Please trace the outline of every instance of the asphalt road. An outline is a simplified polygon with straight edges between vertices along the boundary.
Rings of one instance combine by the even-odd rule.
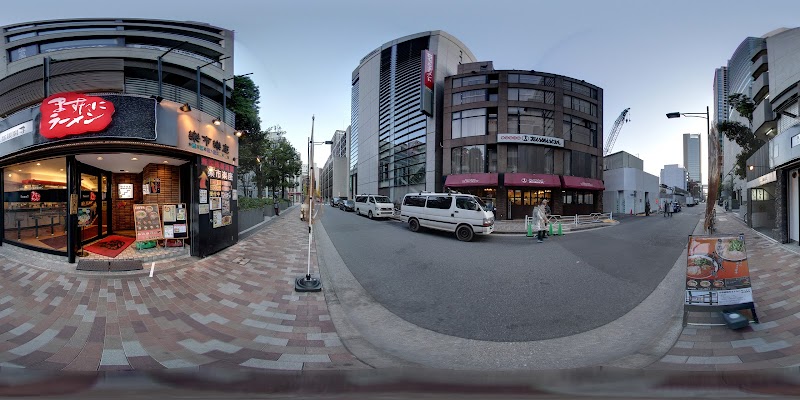
[[[322,212],[322,223],[341,257],[354,276],[372,297],[391,312],[411,323],[436,332],[463,338],[494,341],[531,341],[567,336],[593,329],[617,319],[635,307],[654,290],[681,254],[704,209],[703,205],[685,209],[670,219],[657,215],[642,217],[625,216],[617,226],[549,238],[542,244],[524,236],[498,235],[479,237],[471,243],[459,242],[452,234],[435,231],[411,232],[406,224],[391,220],[372,220],[325,206]]]

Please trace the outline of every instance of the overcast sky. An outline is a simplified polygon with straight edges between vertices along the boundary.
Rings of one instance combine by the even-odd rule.
[[[481,60],[492,60],[496,69],[533,69],[582,79],[604,88],[604,136],[608,134],[621,111],[630,106],[630,122],[624,125],[613,151],[626,151],[643,158],[645,171],[657,175],[664,164],[682,164],[682,133],[703,133],[703,181],[707,178],[705,121],[698,118],[666,119],[665,112],[704,112],[707,105],[713,109],[713,69],[723,66],[741,41],[748,36],[760,36],[779,27],[798,27],[797,0],[740,1],[736,0],[609,1],[591,0],[553,1],[442,1],[420,0],[387,1],[357,0],[284,1],[206,0],[174,1],[137,0],[133,1],[43,0],[4,2],[0,9],[0,25],[45,19],[89,17],[121,17],[200,21],[235,31],[235,74],[249,73],[260,88],[262,126],[281,125],[306,161],[306,140],[310,134],[312,114],[316,116],[315,140],[328,140],[337,129],[346,129],[350,120],[350,76],[363,56],[389,40],[427,30],[445,30],[461,40]],[[326,146],[317,146],[315,161],[321,167],[330,152]]]

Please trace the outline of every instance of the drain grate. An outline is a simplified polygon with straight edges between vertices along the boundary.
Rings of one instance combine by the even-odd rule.
[[[114,272],[129,271],[142,270],[143,266],[141,260],[93,260],[79,259],[78,261],[77,270],[85,271],[104,272]]]

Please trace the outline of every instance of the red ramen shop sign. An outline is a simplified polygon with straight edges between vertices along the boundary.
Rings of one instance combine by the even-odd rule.
[[[105,130],[111,122],[115,109],[111,102],[103,98],[75,93],[58,93],[47,98],[41,103],[40,110],[42,115],[39,128],[40,135],[49,139],[58,139],[73,135],[79,135],[91,132],[99,132]]]

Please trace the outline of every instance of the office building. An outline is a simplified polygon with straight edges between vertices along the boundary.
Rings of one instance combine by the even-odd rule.
[[[494,70],[492,61],[461,64],[455,74],[444,79],[444,133],[442,162],[445,188],[477,195],[496,208],[496,219],[523,219],[542,199],[548,199],[553,214],[560,215],[588,214],[602,211],[603,174],[602,167],[602,107],[603,92],[601,88],[579,79],[545,72],[524,70]]]
[[[474,54],[459,40],[444,31],[430,31],[407,36],[388,42],[366,55],[352,73],[351,114],[350,186],[353,193],[382,194],[398,204],[406,193],[426,190],[433,191],[442,188],[443,176],[441,166],[442,142],[444,78],[457,73],[458,64],[475,62]]]

